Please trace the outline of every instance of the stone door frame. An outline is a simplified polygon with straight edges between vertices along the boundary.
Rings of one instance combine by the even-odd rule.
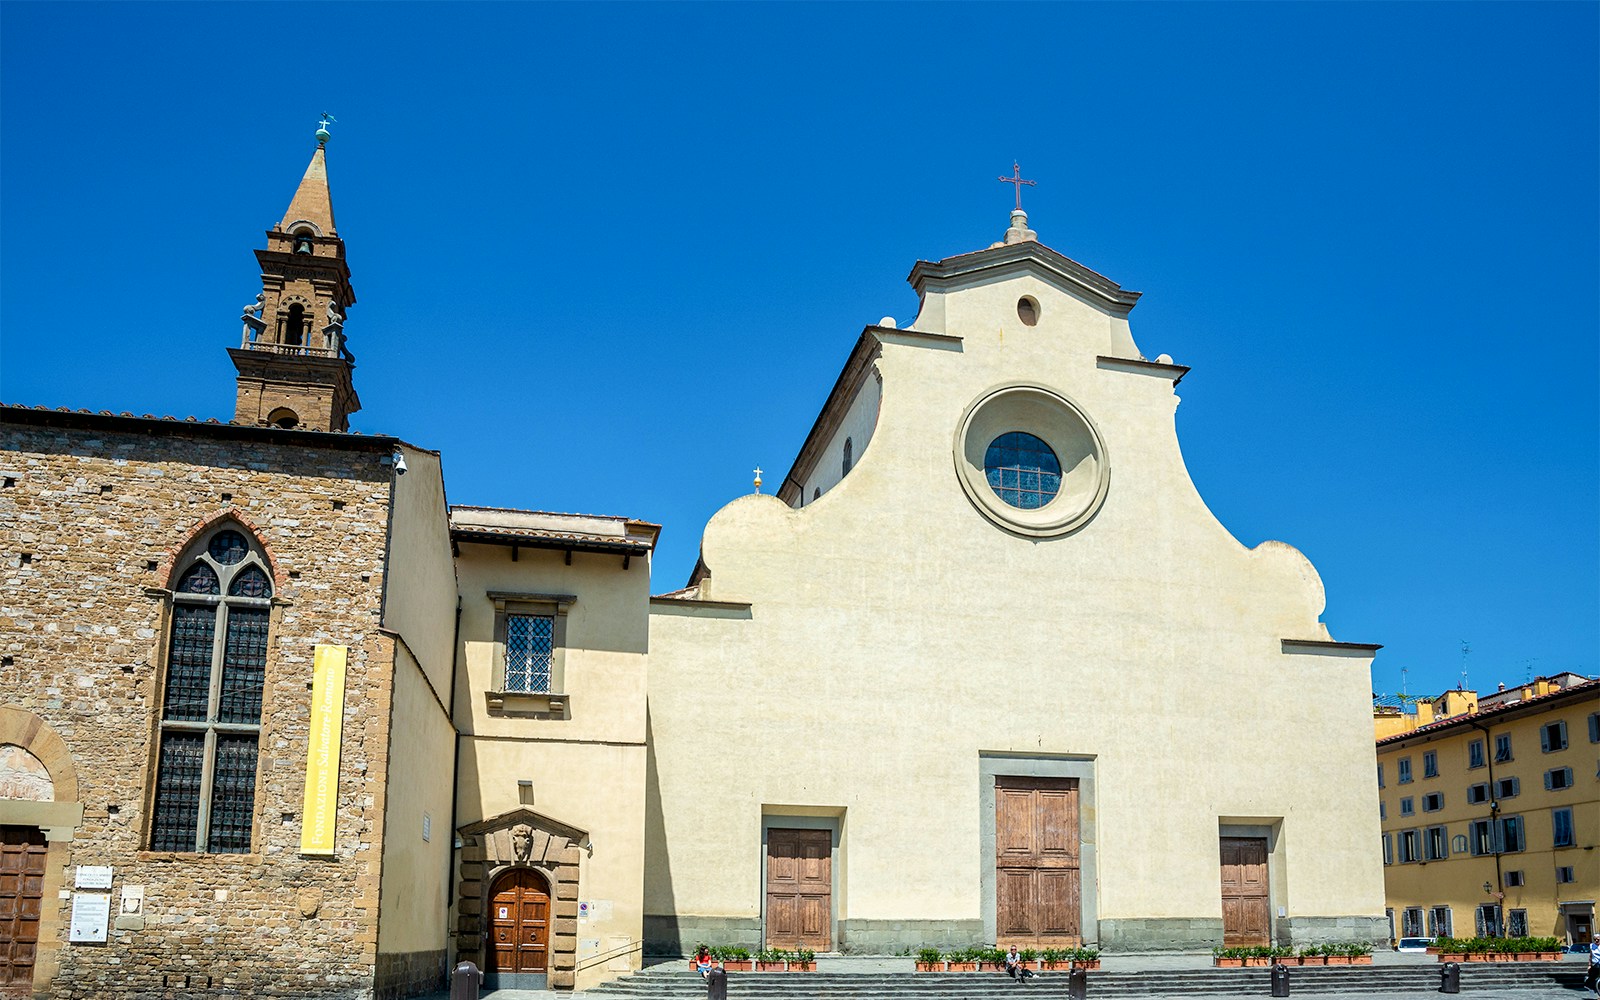
[[[579,876],[584,847],[590,841],[587,832],[528,809],[519,809],[458,828],[461,843],[457,888],[458,912],[456,933],[457,961],[470,961],[484,969],[490,891],[497,877],[514,868],[529,868],[542,875],[551,888],[551,912],[546,980],[550,989],[571,990],[575,985]]]

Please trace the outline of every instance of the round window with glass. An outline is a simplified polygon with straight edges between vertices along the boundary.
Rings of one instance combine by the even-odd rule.
[[[1012,507],[1031,510],[1044,507],[1056,497],[1061,487],[1061,467],[1057,455],[1043,440],[1027,432],[1011,431],[996,437],[986,449],[984,468],[988,485],[1001,500]]]

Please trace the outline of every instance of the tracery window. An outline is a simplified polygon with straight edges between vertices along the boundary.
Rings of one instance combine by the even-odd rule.
[[[215,529],[178,562],[163,698],[150,837],[151,850],[208,853],[246,853],[250,850],[272,587],[265,557],[260,545],[234,526]]]

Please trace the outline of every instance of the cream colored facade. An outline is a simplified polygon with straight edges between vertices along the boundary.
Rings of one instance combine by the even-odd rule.
[[[1558,937],[1568,944],[1587,944],[1595,932],[1595,907],[1600,885],[1600,682],[1568,675],[1481,697],[1472,692],[1451,692],[1418,706],[1423,712],[1398,716],[1399,724],[1430,719],[1416,728],[1377,740],[1386,898],[1395,936],[1504,934]],[[1466,704],[1472,710],[1447,715],[1442,710]],[[1396,716],[1386,713],[1379,720],[1394,729]]]
[[[705,940],[754,944],[765,940],[764,830],[820,824],[833,835],[830,945],[841,950],[891,952],[925,943],[996,941],[994,782],[1007,775],[1077,778],[1081,796],[1082,939],[1110,947],[1197,948],[1222,941],[1218,837],[1255,833],[1269,840],[1273,939],[1381,938],[1382,870],[1367,845],[1378,835],[1370,774],[1369,666],[1374,647],[1334,642],[1320,619],[1325,600],[1318,574],[1297,550],[1276,541],[1246,549],[1212,516],[1187,476],[1175,432],[1176,386],[1187,368],[1141,355],[1126,318],[1137,296],[1037,243],[1015,219],[1006,243],[913,270],[922,311],[907,328],[868,327],[778,496],[748,495],[724,507],[707,526],[694,585],[652,604],[649,702],[652,764],[645,892],[647,946],[669,951]],[[1041,436],[1063,461],[1062,494],[1038,511],[1004,505],[983,478],[986,445],[1010,429]],[[839,444],[847,432],[857,445],[848,470]],[[1161,706],[1160,712],[1125,712],[1128,704]],[[865,429],[861,399],[877,404]]]

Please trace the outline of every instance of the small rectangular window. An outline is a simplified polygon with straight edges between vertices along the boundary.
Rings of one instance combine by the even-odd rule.
[[[1400,784],[1410,783],[1412,779],[1411,759],[1408,757],[1401,757],[1397,762],[1397,779]]]
[[[1386,803],[1380,802],[1380,821],[1386,820],[1387,816]]]
[[[1486,766],[1484,741],[1480,739],[1474,739],[1468,745],[1468,754],[1469,758],[1468,765],[1469,769],[1482,767]]]
[[[1513,909],[1509,911],[1507,933],[1510,938],[1525,937],[1528,935],[1527,909]]]
[[[1495,737],[1495,762],[1505,762],[1513,760],[1512,742],[1510,734],[1500,734]]]
[[[1478,906],[1475,913],[1475,928],[1478,937],[1502,937],[1501,916],[1501,909],[1499,904],[1490,904],[1486,903]]]
[[[1500,851],[1505,852],[1519,852],[1525,850],[1524,827],[1522,818],[1518,816],[1500,818]]]
[[[1556,869],[1556,883],[1569,884],[1575,882],[1575,870],[1574,866],[1561,866]]]
[[[508,614],[506,620],[505,692],[550,694],[551,669],[554,646],[554,616],[538,615]]]
[[[1499,779],[1496,783],[1495,794],[1496,799],[1506,799],[1517,796],[1520,791],[1520,779],[1516,777]]]
[[[1571,807],[1564,807],[1552,810],[1552,831],[1554,847],[1570,847],[1575,845],[1575,833],[1573,823],[1573,811]]]
[[[1548,753],[1567,749],[1567,738],[1566,725],[1563,719],[1543,725],[1540,730],[1542,751]]]
[[[1546,790],[1561,790],[1571,787],[1573,783],[1573,773],[1571,767],[1565,767],[1548,770],[1544,777]]]
[[[1383,861],[1384,865],[1393,865],[1393,860],[1392,838],[1390,834],[1384,833],[1382,837]]]
[[[1422,802],[1422,808],[1424,812],[1431,812],[1440,811],[1443,807],[1443,794],[1440,792],[1432,792],[1424,795]]]
[[[1402,817],[1414,815],[1414,801],[1412,797],[1407,796],[1400,799],[1400,814]]]
[[[1426,751],[1423,756],[1424,778],[1438,777],[1437,753],[1434,751]]]
[[[1587,721],[1588,725],[1589,739],[1590,743],[1600,743],[1600,711],[1589,715]]]
[[[1480,804],[1489,801],[1489,785],[1486,783],[1479,783],[1468,786],[1467,792],[1467,800],[1469,804]]]
[[[1508,871],[1504,873],[1504,887],[1508,888],[1521,887],[1525,885],[1525,879],[1524,872],[1520,870]]]
[[[1377,764],[1377,779],[1378,787],[1381,789],[1385,787],[1384,765],[1381,762]]]
[[[1447,937],[1453,935],[1452,926],[1451,907],[1447,905],[1431,907],[1428,914],[1428,935],[1434,937]]]

